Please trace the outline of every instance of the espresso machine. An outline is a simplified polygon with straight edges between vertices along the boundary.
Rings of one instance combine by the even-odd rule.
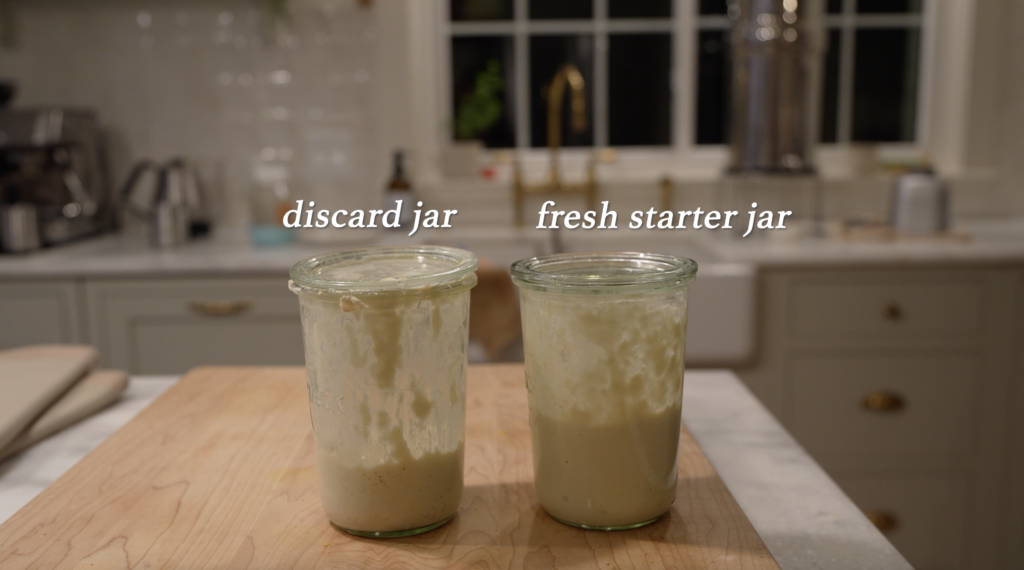
[[[61,244],[113,230],[116,222],[113,196],[104,166],[101,140],[95,113],[89,110],[52,107],[48,108],[16,109],[0,108],[0,253],[25,253],[41,247]]]

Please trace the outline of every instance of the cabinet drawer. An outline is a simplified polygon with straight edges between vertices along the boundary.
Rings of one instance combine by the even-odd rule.
[[[968,509],[970,495],[968,482],[962,478],[937,476],[931,477],[863,478],[838,476],[835,480],[856,505],[861,508],[891,542],[917,570],[934,570],[957,569],[964,567]]]
[[[814,340],[847,340],[862,343],[884,344],[896,340],[919,340],[975,337],[984,328],[983,303],[985,286],[981,280],[958,274],[954,278],[947,274],[938,274],[926,277],[919,275],[896,274],[844,277],[835,275],[798,278],[791,284],[788,297],[789,332],[799,338]]]
[[[94,336],[107,365],[123,368],[138,374],[180,374],[195,366],[210,365],[303,365],[304,357],[298,303],[294,295],[287,290],[287,279],[264,278],[260,279],[194,279],[147,281],[113,281],[88,283],[87,288]]]
[[[962,461],[969,457],[975,435],[975,420],[981,382],[979,357],[970,351],[960,353],[922,351],[914,355],[901,354],[851,353],[793,356],[790,361],[789,423],[793,434],[818,461],[829,467],[861,466],[867,463],[898,465],[916,465],[923,461]]]
[[[71,343],[80,341],[79,328],[79,311],[74,282],[22,282],[0,283],[0,349],[43,343]]]

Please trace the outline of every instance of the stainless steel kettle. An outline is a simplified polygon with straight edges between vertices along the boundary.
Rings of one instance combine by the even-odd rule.
[[[125,210],[150,223],[153,243],[158,247],[172,247],[209,233],[211,227],[206,197],[194,167],[182,158],[175,158],[165,163],[157,164],[145,159],[136,164],[121,191],[121,203]],[[141,181],[147,173],[155,174],[155,186],[149,196],[150,208],[143,208],[135,197],[138,193]]]
[[[0,252],[11,253],[27,253],[38,249],[42,247],[41,237],[38,222],[38,213],[34,204],[23,202],[0,206]]]
[[[892,195],[891,222],[896,231],[905,234],[934,234],[949,230],[949,189],[931,170],[923,170],[902,175],[896,179]]]

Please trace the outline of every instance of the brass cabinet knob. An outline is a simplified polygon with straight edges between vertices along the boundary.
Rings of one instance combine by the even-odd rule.
[[[897,393],[891,391],[879,390],[870,393],[864,397],[861,404],[863,409],[876,412],[896,412],[906,408],[906,402],[904,397]]]
[[[252,307],[252,301],[220,301],[218,302],[194,302],[189,304],[189,307],[192,312],[205,316],[221,317],[238,315],[249,311]]]
[[[893,322],[903,320],[904,314],[902,307],[896,302],[890,302],[885,305],[883,312],[886,319]]]
[[[896,514],[885,510],[878,509],[876,510],[868,510],[864,512],[865,516],[883,533],[891,532],[897,529],[900,525],[900,520]]]

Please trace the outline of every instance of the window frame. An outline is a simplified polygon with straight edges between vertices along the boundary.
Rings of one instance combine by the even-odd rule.
[[[835,29],[839,30],[841,47],[838,84],[836,142],[827,144],[849,144],[852,135],[855,55],[856,49],[856,32],[860,29],[908,29],[917,28],[921,33],[920,59],[918,65],[918,81],[916,113],[914,125],[915,136],[913,142],[891,143],[916,148],[921,137],[922,123],[925,118],[924,93],[921,89],[921,81],[924,72],[925,48],[924,34],[928,29],[926,14],[936,0],[923,2],[922,13],[864,14],[856,13],[856,0],[841,0],[842,10],[837,14],[825,14],[825,24],[826,34]]]
[[[959,176],[966,172],[966,138],[968,133],[971,63],[977,0],[925,1],[921,15],[921,60],[919,66],[916,141],[912,143],[878,143],[878,156],[887,159],[927,156],[948,176]],[[695,140],[696,92],[697,70],[696,35],[701,30],[696,0],[676,0],[671,20],[673,65],[671,84],[674,98],[672,145],[655,147],[615,147],[614,160],[599,166],[599,179],[604,182],[650,182],[666,175],[680,181],[713,181],[719,179],[728,159],[728,145],[696,145]],[[447,0],[408,0],[407,56],[412,94],[413,146],[419,158],[417,172],[427,183],[446,181],[441,166],[443,154],[455,145],[450,133],[451,113],[450,48],[451,26]],[[839,142],[819,144],[816,155],[817,167],[824,178],[846,178],[861,155],[848,144]],[[546,149],[525,147],[517,126],[517,149],[487,149],[490,160],[501,165],[515,156],[522,162],[527,177],[545,175],[549,156]],[[565,149],[561,152],[567,171],[591,158],[602,146]],[[518,89],[528,89],[527,74],[519,70]],[[856,15],[861,19],[888,19],[888,16]],[[499,168],[497,180],[505,181],[508,174]],[[595,117],[605,109],[595,105]],[[831,15],[834,22],[847,14]],[[529,122],[528,114],[515,120]]]

